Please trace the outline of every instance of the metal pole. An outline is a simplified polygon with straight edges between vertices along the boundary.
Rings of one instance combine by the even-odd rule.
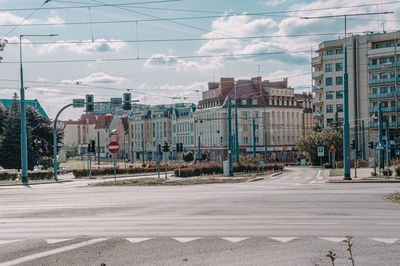
[[[116,183],[116,153],[114,153],[114,180]]]
[[[228,141],[228,152],[229,170],[229,176],[233,176],[233,161],[232,146],[233,148],[232,141],[232,123],[231,104],[231,98],[229,95],[228,100],[228,132],[229,136]]]
[[[100,134],[98,133],[100,133],[98,130],[97,135],[97,164],[100,165]]]
[[[160,159],[161,161],[160,156],[161,156],[159,151],[161,150],[161,144],[157,144],[157,168],[158,178],[160,178]]]
[[[27,144],[26,123],[25,97],[25,94],[23,80],[23,76],[22,55],[22,46],[21,44],[23,35],[20,35],[20,41],[19,45],[20,51],[20,81],[21,85],[20,92],[20,103],[21,109],[20,113],[21,119],[21,162],[22,182],[27,184],[28,180],[28,163]]]
[[[391,149],[390,140],[389,122],[389,117],[386,117],[386,128],[387,126],[386,133],[386,142],[387,160],[387,179],[389,179],[390,175],[390,166],[391,164],[390,159],[391,161],[390,154],[390,147]]]
[[[362,120],[362,152],[363,160],[366,160],[366,154],[365,139],[365,133],[364,120]]]
[[[145,157],[144,159],[145,153],[145,144],[144,135],[143,133],[142,146],[142,166],[146,165],[145,164]]]
[[[239,153],[239,136],[238,123],[238,119],[237,102],[236,92],[237,86],[237,82],[235,82],[235,160],[238,165],[240,160]]]
[[[180,165],[180,158],[178,155],[178,174],[179,178],[181,174]]]
[[[267,132],[265,128],[264,136],[265,152],[265,156],[264,160],[265,158],[265,163],[268,163],[268,153],[267,148],[268,150],[267,145]]]
[[[349,100],[348,81],[347,58],[347,46],[346,42],[347,34],[347,19],[346,15],[344,16],[345,20],[345,29],[344,46],[345,50],[344,59],[345,66],[344,79],[344,129],[343,127],[344,135],[344,180],[351,180],[350,165],[350,138],[349,115]]]
[[[65,106],[57,113],[57,114],[54,120],[53,125],[53,155],[54,169],[53,167],[54,174],[54,178],[57,182],[58,181],[57,172],[58,168],[57,157],[57,124],[58,118],[62,111],[69,107],[73,105],[74,104],[69,104]],[[81,159],[82,157],[82,152],[81,154]]]
[[[376,176],[377,175],[376,170],[376,152],[375,148],[373,149],[374,155],[374,176]]]
[[[378,110],[378,119],[379,137],[379,142],[382,143],[382,133],[383,129],[382,112],[381,103],[379,103]],[[384,161],[383,154],[382,150],[379,150],[379,167],[380,169],[384,167]]]
[[[91,179],[91,154],[89,151],[89,179]]]
[[[252,131],[253,145],[253,157],[256,158],[256,148],[255,133],[255,127],[256,129],[255,124],[254,111],[253,109],[252,116],[253,116],[252,119],[252,123],[253,123],[252,127],[253,131],[252,129],[253,133]]]
[[[167,180],[167,167],[168,157],[167,159],[168,152],[164,152],[165,154],[165,177]]]
[[[210,139],[210,161],[213,160],[212,151],[213,142],[212,138],[213,140],[212,129],[212,119],[210,114],[210,131],[209,135]],[[179,162],[179,157],[178,160]],[[179,171],[180,173],[180,170]]]

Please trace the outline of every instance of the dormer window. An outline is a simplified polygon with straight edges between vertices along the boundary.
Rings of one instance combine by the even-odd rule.
[[[242,99],[241,101],[241,105],[247,105],[247,100],[246,99]]]
[[[253,99],[252,101],[252,105],[257,105],[258,104],[257,99]]]

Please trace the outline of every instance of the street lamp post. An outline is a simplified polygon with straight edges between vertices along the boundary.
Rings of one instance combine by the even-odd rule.
[[[23,77],[22,54],[22,38],[27,36],[32,37],[42,36],[45,37],[50,37],[57,36],[57,34],[51,34],[47,35],[19,35],[19,42],[20,64],[20,80],[21,86],[20,90],[21,120],[21,164],[22,180],[23,184],[28,182],[28,158],[27,145],[26,122],[25,99],[25,91],[23,81]]]

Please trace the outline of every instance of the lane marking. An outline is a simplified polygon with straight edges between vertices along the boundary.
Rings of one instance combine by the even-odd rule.
[[[284,243],[286,243],[295,239],[297,239],[297,237],[267,237],[270,239]]]
[[[45,239],[46,243],[49,244],[53,244],[61,242],[65,242],[66,241],[74,239],[72,238],[69,238],[65,239]]]
[[[394,243],[399,239],[395,238],[370,238],[368,239],[374,240],[380,242],[386,243],[388,244],[392,244]]]
[[[135,243],[137,243],[152,239],[153,238],[127,238],[125,239],[134,244]]]
[[[27,256],[12,260],[0,263],[0,266],[11,266],[31,261],[41,258],[49,256],[79,248],[98,243],[107,240],[107,238],[98,238],[79,243],[66,246],[43,252],[38,253]]]
[[[249,238],[250,237],[221,237],[221,239],[223,239],[233,243],[239,242],[245,240]]]
[[[319,170],[317,176],[316,175],[318,181],[319,180],[323,180],[323,176],[320,176],[322,172],[323,171]]]
[[[319,237],[319,239],[326,240],[332,242],[340,243],[341,242],[344,240],[345,240],[345,238],[339,237]]]
[[[201,238],[195,237],[197,238],[193,237],[175,237],[177,238],[173,238],[173,239],[182,243],[184,243],[199,239]]]
[[[10,243],[21,241],[22,240],[0,240],[0,245]]]
[[[279,225],[336,225],[340,223],[272,223],[270,224]]]

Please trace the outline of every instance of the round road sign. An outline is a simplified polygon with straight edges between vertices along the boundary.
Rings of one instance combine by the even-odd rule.
[[[109,143],[109,147],[108,148],[111,153],[117,153],[119,149],[119,144],[117,142],[113,141]]]

